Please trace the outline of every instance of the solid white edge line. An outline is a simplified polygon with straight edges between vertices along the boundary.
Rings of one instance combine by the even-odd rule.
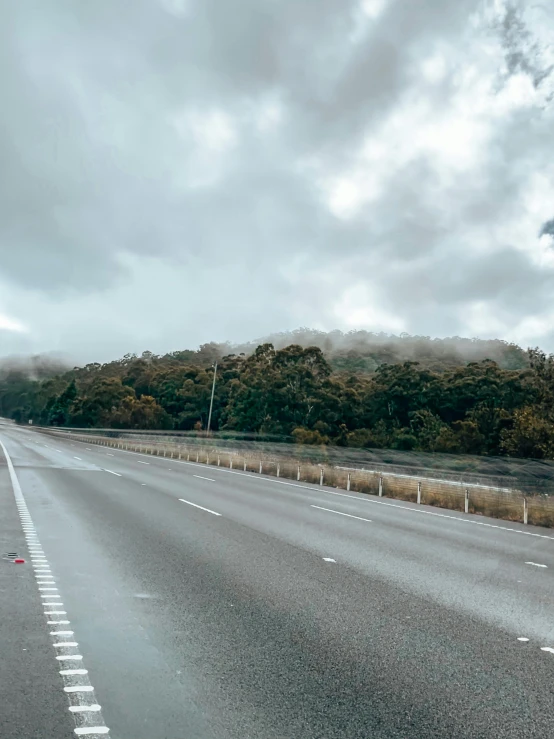
[[[20,483],[15,470],[13,463],[4,443],[0,440],[0,447],[4,454],[9,473],[16,504],[21,516],[22,512],[28,513]],[[95,727],[83,726],[77,726],[74,730],[75,735],[109,734],[109,729],[103,724]],[[46,557],[32,557],[34,570],[43,569],[48,569]],[[82,655],[60,655],[55,658],[58,662],[83,660]],[[45,610],[45,616],[59,615],[66,615],[66,611],[59,610],[51,611]],[[53,603],[42,603],[42,607],[52,607],[59,608],[64,604],[58,601]],[[77,642],[65,642],[61,644],[56,642],[54,647],[77,646]],[[77,686],[67,686],[63,688],[65,692],[76,692]],[[94,693],[94,688],[90,686],[80,687],[82,691]],[[68,624],[69,620],[55,621],[48,620],[48,624],[61,623]],[[58,598],[62,596],[51,595],[41,595],[41,598]],[[39,546],[38,537],[27,535],[27,541],[31,538],[36,539],[37,548]],[[98,721],[103,722],[103,718],[100,713]]]
[[[221,516],[222,514],[217,512],[186,500],[184,499],[179,499],[179,501],[195,507],[210,513],[216,516]]]
[[[311,505],[310,507],[325,511],[352,518],[360,520],[367,522],[372,522],[371,520],[350,514],[345,513],[330,509],[315,505]]]

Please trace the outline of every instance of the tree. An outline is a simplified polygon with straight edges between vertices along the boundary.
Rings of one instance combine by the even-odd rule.
[[[48,423],[54,426],[60,426],[69,425],[71,414],[72,406],[77,396],[77,388],[74,380],[72,380],[67,387],[55,400],[49,412]]]

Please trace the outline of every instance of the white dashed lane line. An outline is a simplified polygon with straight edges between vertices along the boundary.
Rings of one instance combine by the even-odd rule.
[[[333,513],[339,515],[368,522],[372,522],[371,520],[350,514],[345,513],[322,507],[321,506],[311,505],[310,507],[324,511]]]
[[[82,461],[82,459],[76,456],[72,457],[77,460]]]
[[[105,469],[103,470],[114,475],[118,476],[122,476],[121,474],[108,469],[103,468]]]
[[[84,657],[75,651],[79,647],[72,630],[61,630],[57,628],[49,631],[53,648],[59,652],[69,651],[54,656],[62,668],[59,673],[63,681],[63,688],[70,702],[68,709],[74,717],[75,725],[74,734],[79,736],[109,735],[109,728],[105,725],[101,712],[101,707],[95,699],[94,688],[87,679],[88,671],[83,668],[74,668],[75,663],[81,663]],[[48,563],[38,539],[11,459],[4,444],[0,440],[0,447],[3,451],[6,461],[18,510],[30,551],[30,557],[42,603],[43,612],[46,617],[48,626],[70,625],[70,619],[57,617],[67,615],[61,596],[51,591],[58,591]]]
[[[138,460],[138,463],[145,465],[149,465],[150,464],[149,462],[145,462],[140,460]]]
[[[209,481],[215,482],[215,480],[211,478],[204,477],[199,475],[193,475],[193,477],[200,479],[206,480]]]
[[[536,562],[526,561],[525,564],[541,568],[547,568],[547,565],[543,564],[535,563]]]
[[[550,536],[485,522],[459,516],[435,512],[380,500],[354,495],[326,490],[320,492],[325,495],[333,495],[350,498],[364,504],[374,504],[398,509],[402,511],[448,519],[462,523],[496,529],[502,531],[554,541],[554,536]],[[274,479],[256,474],[218,467],[213,467],[213,471],[228,474],[248,477],[272,484],[279,484],[307,490],[314,492],[318,490],[313,486],[282,480]],[[178,464],[205,468],[206,464],[182,460],[178,460]],[[145,453],[128,450],[118,450],[124,454],[138,455]]]
[[[212,510],[191,502],[184,499],[179,499],[179,501],[185,503],[189,505],[207,512],[216,516],[220,516],[223,515],[219,513]]]

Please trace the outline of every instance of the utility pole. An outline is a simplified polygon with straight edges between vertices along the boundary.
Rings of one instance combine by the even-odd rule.
[[[214,368],[214,373],[212,389],[210,405],[207,427],[206,436],[209,436],[210,430],[212,413],[216,381],[217,366],[217,362],[216,360],[213,366]]]

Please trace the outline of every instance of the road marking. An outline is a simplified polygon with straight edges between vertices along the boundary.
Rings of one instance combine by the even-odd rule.
[[[456,521],[500,530],[554,541],[554,536],[550,536],[512,528],[456,516],[429,511],[418,508],[376,500],[361,495],[352,495],[325,490],[321,490],[315,485],[303,485],[256,474],[248,473],[221,467],[213,467],[213,471],[225,473],[233,475],[244,476],[263,481],[308,490],[314,493],[320,493],[351,498],[359,502],[376,504],[399,509],[405,511],[450,519]],[[179,464],[205,468],[206,464],[180,460]],[[136,455],[147,455],[141,452],[135,452],[131,450],[120,450],[120,452]]]
[[[140,463],[144,465],[148,465],[150,464],[149,462],[145,462],[140,460],[138,460],[138,463]]]
[[[105,726],[95,726],[91,727],[81,727],[74,729],[74,733],[78,736],[84,735],[105,734],[109,734],[109,729]]]
[[[206,480],[209,481],[216,481],[213,479],[209,478],[198,475],[193,475],[193,477],[200,479]]]
[[[56,449],[54,450],[60,453],[62,453],[62,450]]]
[[[350,514],[345,513],[321,507],[322,506],[311,505],[310,507],[322,510],[344,516],[364,521],[368,522],[372,522],[371,520]]]
[[[415,513],[450,519],[457,521],[501,530],[544,539],[554,540],[554,536],[549,536],[521,530],[473,520],[445,514],[413,508],[410,507],[367,498],[329,491],[322,491],[326,494],[350,498],[361,502],[381,505]]]
[[[89,448],[85,448],[87,449],[86,450],[91,451],[93,450]]]
[[[39,591],[43,591],[40,595],[48,625],[66,625],[71,622],[67,619],[52,619],[52,616],[67,616],[67,611],[59,610],[64,604],[59,600],[61,596],[47,591],[56,591],[57,587],[51,587],[53,580],[50,574],[50,567],[47,560],[42,554],[42,548],[37,536],[29,533],[34,528],[13,463],[4,443],[0,439],[0,448],[4,454],[9,473],[14,496],[20,517],[22,526],[25,531],[29,547],[35,556],[31,556]],[[109,729],[105,726],[101,713],[97,713],[96,725],[92,727],[86,724],[91,724],[85,709],[81,716],[81,711],[73,711],[76,727],[73,732],[77,735],[109,734]],[[65,682],[74,681],[73,675],[87,675],[86,669],[70,671],[71,664],[83,660],[82,655],[77,654],[55,655],[56,660],[62,664],[66,661],[68,669],[59,670]],[[59,638],[65,636],[72,636],[73,632],[55,632],[50,633],[54,648],[64,648],[73,649],[79,646],[77,642],[70,641],[60,642]],[[94,694],[94,689],[91,685],[81,686],[66,685],[64,689],[65,693],[83,691],[91,694],[91,706],[98,706]],[[57,610],[45,610],[51,608]]]
[[[55,636],[64,635],[73,635],[74,633],[73,631],[69,631],[59,630],[57,631],[52,631],[51,630],[50,635],[57,635]]]
[[[554,648],[548,647],[542,647],[541,650],[546,652],[553,653],[554,655]]]
[[[216,516],[220,516],[223,515],[214,511],[204,507],[191,502],[184,499],[179,499],[179,501],[195,507],[210,513]]]
[[[50,620],[46,622],[49,625],[66,625],[70,624],[70,620]]]
[[[547,565],[543,564],[536,563],[531,561],[526,561],[525,564],[538,567],[541,568],[547,568]]]
[[[74,456],[74,459],[81,461],[82,461],[82,459],[76,456]]]
[[[517,640],[521,642],[528,642],[529,640],[529,638],[523,637],[518,637]]]
[[[113,458],[114,454],[108,453],[107,453],[107,456],[112,456]]]
[[[122,476],[121,474],[108,469],[105,469],[103,470],[114,475],[118,476]]]
[[[69,706],[69,710],[72,712],[80,712],[99,711],[101,710],[101,706],[97,704],[92,704],[90,705]]]
[[[335,563],[336,561],[336,560],[332,558],[324,557],[322,561],[329,562]]]
[[[88,685],[85,685],[81,686],[68,686],[64,687],[64,692],[70,693],[79,692],[91,692],[95,689],[92,686]]]

